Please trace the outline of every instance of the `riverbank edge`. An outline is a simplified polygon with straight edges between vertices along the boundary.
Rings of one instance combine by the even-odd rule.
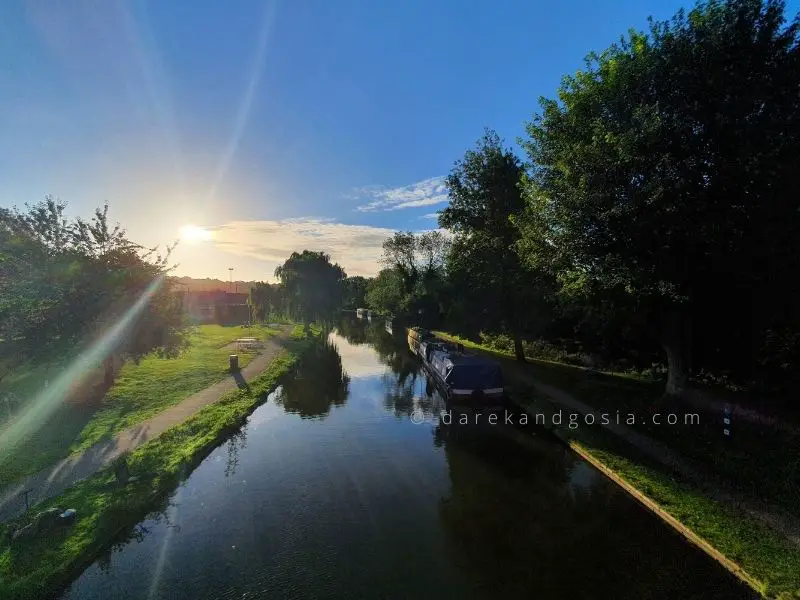
[[[250,414],[263,403],[266,399],[295,368],[305,352],[319,335],[318,329],[310,337],[297,327],[281,353],[245,388],[228,392],[217,402],[207,406],[182,423],[168,430],[158,438],[141,446],[127,456],[130,472],[138,480],[123,488],[116,487],[113,465],[103,469],[57,496],[42,502],[20,517],[0,527],[0,597],[8,600],[50,597],[57,596],[86,568],[125,533],[153,512],[153,506],[162,504],[205,458],[243,425]],[[31,520],[35,514],[54,506],[77,509],[79,518],[74,525],[53,535],[12,544],[10,536],[15,529]]]
[[[789,600],[800,598],[800,552],[786,540],[763,524],[733,507],[724,506],[705,496],[701,490],[677,473],[666,473],[663,465],[656,465],[629,443],[603,428],[592,434],[581,428],[572,430],[555,428],[549,429],[555,438],[598,469],[602,474],[619,486],[638,502],[762,597]],[[533,417],[543,408],[555,410],[555,402],[546,397],[547,407],[542,406],[542,396],[523,383],[521,387],[524,393],[509,394],[510,402]],[[437,330],[434,335],[450,341],[464,341]],[[519,396],[531,394],[537,399],[534,403],[526,403]],[[492,350],[470,342],[476,350],[495,354]],[[735,548],[735,552],[726,552],[726,547]],[[687,513],[686,507],[693,509]]]
[[[675,473],[666,475],[662,466],[655,465],[624,440],[602,429],[589,436],[579,429],[569,430],[553,427],[548,430],[559,441],[589,463],[644,507],[762,597],[780,600],[800,599],[800,553],[785,540],[760,522],[731,507],[725,507],[703,495],[701,490]],[[511,402],[535,419],[535,414],[541,413],[541,401],[527,404],[510,395]],[[684,499],[693,508],[691,515],[672,513]],[[727,555],[719,541],[738,547],[737,560]],[[778,557],[785,560],[784,569],[777,569]],[[725,539],[717,540],[717,534],[726,531]],[[694,524],[684,522],[688,515],[694,520]]]

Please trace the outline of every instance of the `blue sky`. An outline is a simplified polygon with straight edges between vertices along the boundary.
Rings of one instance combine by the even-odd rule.
[[[171,1],[0,2],[0,206],[19,205],[53,194],[68,202],[70,213],[84,215],[105,201],[133,239],[149,244],[170,242],[187,223],[212,229],[211,241],[181,243],[175,255],[179,274],[225,278],[233,266],[235,278],[269,280],[276,264],[296,248],[326,249],[352,274],[374,274],[381,241],[395,229],[423,230],[437,227],[433,214],[447,197],[440,179],[488,125],[512,144],[537,108],[540,95],[553,96],[562,75],[580,69],[587,51],[604,49],[630,27],[645,28],[647,16],[670,17],[683,3],[664,0],[541,2],[519,1],[414,1],[393,3],[361,0],[317,1]]]

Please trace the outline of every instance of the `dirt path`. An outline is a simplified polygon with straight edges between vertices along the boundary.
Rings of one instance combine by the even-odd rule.
[[[71,455],[54,466],[14,482],[0,491],[0,522],[14,518],[25,511],[25,502],[21,494],[26,490],[31,490],[29,497],[31,505],[59,494],[78,481],[87,478],[125,452],[133,449],[157,437],[170,428],[182,422],[205,406],[218,401],[224,394],[239,387],[245,387],[249,381],[259,375],[283,349],[279,342],[289,334],[288,328],[282,328],[281,333],[265,342],[259,354],[237,373],[188,397],[179,403],[146,420],[119,433],[112,439],[100,442],[82,452]]]

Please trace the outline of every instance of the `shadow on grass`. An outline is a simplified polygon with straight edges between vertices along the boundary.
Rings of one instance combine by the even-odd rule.
[[[81,402],[68,402],[59,407],[54,414],[17,444],[11,452],[0,457],[0,487],[21,477],[37,471],[45,465],[52,464],[70,455],[70,448],[78,439],[82,431],[102,406],[102,400],[110,387],[105,384],[99,384],[81,396]]]

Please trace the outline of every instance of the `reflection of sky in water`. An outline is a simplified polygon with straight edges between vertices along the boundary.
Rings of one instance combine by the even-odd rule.
[[[582,460],[576,460],[573,464],[570,470],[568,479],[570,494],[574,497],[578,494],[586,492],[598,484],[602,479],[599,473],[590,465]]]
[[[366,344],[360,345],[351,345],[341,336],[336,333],[331,333],[329,337],[330,341],[335,344],[342,358],[342,362],[345,366],[345,370],[352,379],[370,377],[384,373],[387,367],[379,358],[371,346]]]

